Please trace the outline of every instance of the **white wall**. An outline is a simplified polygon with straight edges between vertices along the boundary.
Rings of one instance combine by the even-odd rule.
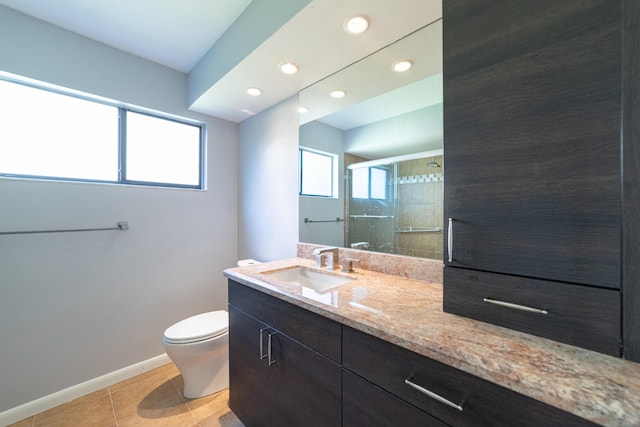
[[[227,307],[226,282],[222,275],[223,269],[235,264],[237,251],[237,149],[238,125],[229,122],[187,112],[187,84],[185,75],[113,49],[0,6],[0,70],[170,113],[205,121],[208,126],[207,191],[0,179],[0,232],[9,230],[114,226],[117,221],[129,221],[130,230],[97,232],[0,236],[0,412],[65,388],[161,354],[164,350],[161,341],[163,330],[172,323],[192,314]]]
[[[293,96],[241,123],[239,131],[239,213],[238,250],[239,258],[251,258],[261,261],[295,257],[298,238],[298,183],[296,178],[298,169],[298,129],[297,96]]]
[[[338,198],[309,197],[303,196],[299,197],[299,226],[300,234],[299,238],[301,242],[320,244],[330,246],[344,246],[344,222],[305,223],[304,218],[322,221],[338,218],[344,219],[344,131],[316,121],[301,126],[299,131],[300,145],[330,153],[339,155],[338,164]]]

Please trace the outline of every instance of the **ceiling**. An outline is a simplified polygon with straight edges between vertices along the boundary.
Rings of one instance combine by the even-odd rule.
[[[89,38],[187,74],[189,83],[189,109],[236,122],[241,121],[297,93],[302,89],[345,67],[441,17],[441,0],[300,0],[75,0],[0,0],[0,4]],[[347,34],[342,28],[345,19],[356,14],[365,14],[371,25],[365,33],[357,36]],[[289,60],[299,66],[300,71],[294,75],[285,75],[278,70],[278,64]],[[241,43],[246,38],[254,43],[244,50],[231,47],[230,54],[215,56],[220,52],[225,52],[223,43]],[[279,17],[283,23],[270,31],[267,24],[274,21],[279,9],[288,9],[290,16]],[[246,95],[247,87],[260,87],[264,93],[258,97]]]

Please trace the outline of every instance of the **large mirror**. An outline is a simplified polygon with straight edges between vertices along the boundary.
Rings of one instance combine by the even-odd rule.
[[[307,174],[307,181],[318,178],[327,190],[319,195],[303,191],[299,199],[299,233],[301,242],[347,247],[412,256],[442,259],[443,202],[442,34],[442,21],[438,20],[303,90],[299,95],[300,114],[299,133],[302,172]],[[326,164],[333,163],[334,173],[310,175],[314,156]],[[393,65],[402,60],[410,61],[411,67],[403,72],[394,71]],[[333,98],[328,94],[339,89],[347,93],[341,98]]]

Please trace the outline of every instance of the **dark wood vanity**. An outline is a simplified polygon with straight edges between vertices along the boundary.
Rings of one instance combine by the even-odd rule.
[[[376,426],[391,425],[420,426],[503,426],[507,425],[530,426],[596,426],[593,423],[430,359],[233,281],[229,279],[230,351],[230,407],[247,426],[274,426],[297,425],[325,427],[332,426]]]

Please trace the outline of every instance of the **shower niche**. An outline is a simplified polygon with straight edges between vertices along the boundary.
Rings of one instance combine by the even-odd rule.
[[[443,237],[443,162],[442,149],[408,155],[349,164],[347,168],[345,187],[346,200],[345,207],[345,240],[347,247],[387,253],[436,259],[442,259]]]

